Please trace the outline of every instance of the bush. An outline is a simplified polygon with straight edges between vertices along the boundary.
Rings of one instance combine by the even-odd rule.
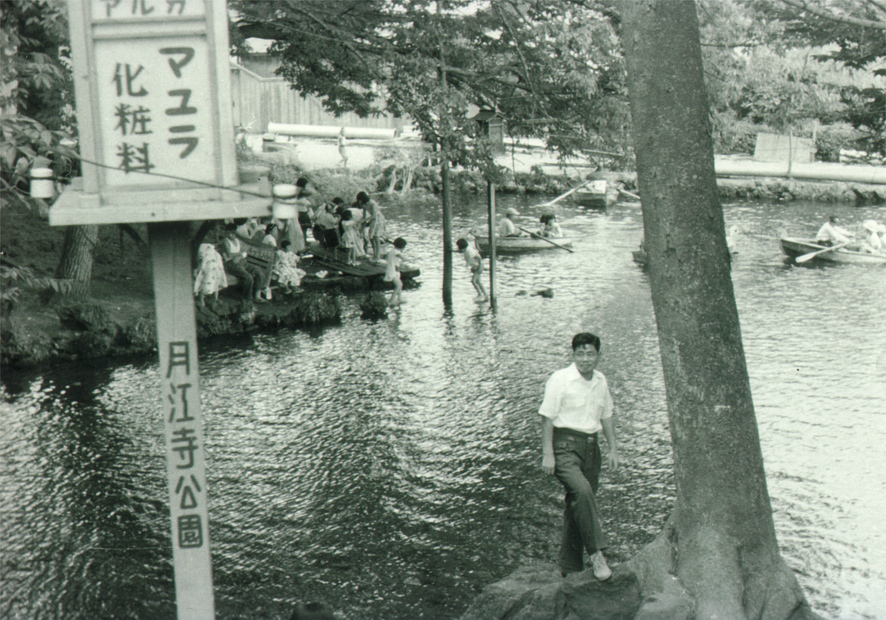
[[[822,161],[829,162],[839,162],[840,149],[855,149],[859,148],[858,141],[864,138],[865,134],[846,123],[841,122],[829,126],[818,132],[816,139],[817,158]]]
[[[761,125],[745,120],[738,120],[731,111],[713,113],[713,137],[715,154],[744,154],[753,155],[756,143],[756,137],[759,132],[772,132],[773,130],[765,125]]]

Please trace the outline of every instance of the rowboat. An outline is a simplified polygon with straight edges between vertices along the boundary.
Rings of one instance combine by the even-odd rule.
[[[596,209],[606,209],[614,204],[618,198],[618,189],[611,187],[605,179],[590,181],[590,182],[574,193],[573,198],[574,203],[580,206]]]
[[[571,248],[573,242],[570,238],[560,237],[550,238],[550,241],[540,237],[526,235],[517,237],[496,237],[496,254],[507,254],[522,253],[546,250],[557,250],[559,245],[567,248]],[[489,251],[489,241],[488,236],[475,235],[477,248],[483,256],[488,255]]]
[[[833,250],[828,250],[828,246],[817,243],[814,239],[808,239],[788,237],[781,237],[780,242],[782,250],[788,257],[792,258],[818,251],[827,250],[813,257],[810,261],[837,263],[862,264],[886,264],[886,255],[871,254],[846,248],[841,248]]]

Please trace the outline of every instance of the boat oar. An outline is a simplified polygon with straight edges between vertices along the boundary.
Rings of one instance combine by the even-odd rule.
[[[849,242],[845,243],[812,252],[796,257],[795,260],[796,263],[804,263],[821,254],[839,249],[849,244]]]
[[[618,192],[628,197],[637,201],[640,201],[641,199],[639,195],[633,193],[623,189],[618,189]]]
[[[565,250],[571,253],[575,251],[563,245],[557,243],[543,236],[522,228],[517,226],[517,229],[522,231],[526,233],[535,238],[541,239],[557,247]]]
[[[554,199],[546,203],[538,204],[533,207],[546,207],[551,206],[555,204],[564,198],[584,187],[588,184],[588,181],[584,181],[581,185],[577,186]]]

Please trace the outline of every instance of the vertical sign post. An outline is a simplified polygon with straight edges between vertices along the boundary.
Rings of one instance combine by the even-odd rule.
[[[179,619],[198,620],[215,618],[209,537],[202,412],[201,406],[190,246],[189,235],[182,234],[182,227],[174,223],[150,224],[149,233],[153,271],[160,361],[161,405],[165,429],[168,487],[172,525],[173,560],[175,569],[176,598]]]
[[[51,226],[148,222],[154,283],[160,364],[160,411],[164,425],[177,608],[179,620],[210,620],[215,616],[211,562],[205,457],[194,308],[189,221],[270,215],[271,199],[267,181],[240,186],[235,152],[226,5],[225,0],[68,0],[73,68],[79,127],[82,177],[63,193],[49,211]]]

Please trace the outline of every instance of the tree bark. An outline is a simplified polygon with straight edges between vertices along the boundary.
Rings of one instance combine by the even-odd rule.
[[[82,226],[71,226],[66,228],[61,258],[56,273],[56,278],[70,283],[70,287],[64,287],[62,295],[67,298],[80,299],[88,297],[94,256],[94,248],[98,241],[98,225],[84,225]]]
[[[653,303],[658,329],[673,444],[677,498],[674,513],[660,537],[634,560],[647,590],[659,590],[668,574],[675,574],[694,601],[695,618],[787,618],[814,617],[794,576],[782,559],[777,544],[731,277],[723,214],[718,198],[712,142],[695,5],[692,0],[627,0],[621,4],[632,124]]]

